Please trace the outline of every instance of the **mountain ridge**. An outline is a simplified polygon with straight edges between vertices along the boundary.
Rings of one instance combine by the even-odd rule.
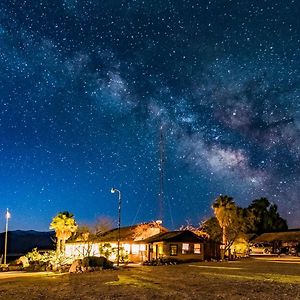
[[[55,231],[48,231],[22,230],[14,230],[12,231],[8,231],[7,240],[7,251],[8,255],[19,254],[25,254],[30,251],[34,248],[38,248],[40,250],[51,250],[55,249]],[[0,234],[0,256],[4,253],[5,231]]]

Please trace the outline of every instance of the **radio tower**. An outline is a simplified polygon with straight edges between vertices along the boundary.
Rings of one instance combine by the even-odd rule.
[[[159,170],[160,180],[159,187],[160,185],[159,192],[159,220],[163,221],[164,209],[164,172],[165,156],[165,152],[164,133],[164,125],[163,123],[160,127],[160,131],[159,150],[160,157],[159,162]]]

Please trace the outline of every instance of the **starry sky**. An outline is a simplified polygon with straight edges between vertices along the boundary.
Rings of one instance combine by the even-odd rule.
[[[75,214],[78,224],[91,223],[100,215],[117,219],[117,194],[111,194],[110,189],[114,186],[122,191],[122,225],[130,225],[138,222],[156,220],[159,215],[159,154],[160,132],[164,134],[164,183],[163,224],[173,230],[188,221],[195,224],[212,215],[211,204],[219,194],[229,194],[241,206],[247,206],[253,199],[264,196],[277,205],[291,227],[300,227],[300,163],[300,2],[295,0],[154,0],[89,0],[0,0],[0,210],[4,218],[7,206],[11,212],[10,229],[25,229],[48,230],[51,218],[61,211],[67,210]]]

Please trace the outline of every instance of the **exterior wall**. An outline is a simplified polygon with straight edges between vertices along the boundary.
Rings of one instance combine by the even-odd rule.
[[[219,245],[218,243],[211,241],[209,241],[204,244],[204,259],[207,260],[216,259],[220,259],[221,257],[220,243]]]
[[[65,253],[66,257],[75,258],[73,259],[81,258],[87,256],[100,256],[99,249],[99,244],[91,243],[86,243],[82,242],[84,243],[67,243],[65,246]]]
[[[128,261],[131,262],[144,262],[142,261],[164,258],[176,258],[182,260],[201,260],[220,259],[220,249],[219,244],[212,242],[200,243],[200,254],[194,253],[194,243],[183,243],[161,242],[146,245],[141,243],[133,243],[130,241],[124,241],[119,244],[124,250],[128,256]],[[100,256],[99,249],[100,244],[106,244],[104,243],[82,243],[78,242],[76,243],[67,243],[65,247],[65,252],[66,256],[75,259],[87,256]],[[177,255],[171,255],[171,245],[177,245]],[[189,250],[183,253],[182,244],[189,244]],[[111,242],[110,244],[112,248],[117,248],[117,242]],[[116,255],[112,255],[109,260],[116,261]]]
[[[203,243],[197,243],[198,245],[200,244],[200,253],[194,253],[194,243],[185,243],[160,242],[156,243],[153,243],[153,248],[152,257],[150,254],[150,259],[171,258],[182,260],[204,260],[204,247]],[[177,246],[177,255],[171,255],[171,246]],[[189,245],[189,250],[186,251],[182,249],[184,243]]]
[[[117,248],[117,242],[107,243],[83,243],[78,242],[76,243],[67,243],[65,246],[65,253],[66,257],[72,258],[76,259],[81,258],[88,256],[100,256],[99,248],[101,244],[109,244],[113,248]],[[120,248],[123,248],[125,252],[128,256],[128,262],[139,262],[147,260],[146,245],[144,244],[140,244],[129,242],[120,242]],[[115,261],[117,256],[114,254],[108,259]]]
[[[164,257],[164,255],[166,252],[165,246],[163,242],[157,242],[159,243],[154,243],[152,246],[152,258],[150,259],[158,259]]]

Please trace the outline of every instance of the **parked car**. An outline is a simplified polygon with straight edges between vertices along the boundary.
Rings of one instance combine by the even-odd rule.
[[[275,251],[275,253],[279,255],[283,254],[285,255],[289,254],[289,247],[280,247],[282,248],[277,248]]]
[[[271,254],[272,252],[272,245],[264,243],[257,243],[250,246],[250,255],[261,254]]]
[[[297,256],[298,254],[296,247],[290,247],[289,250],[289,255]]]

